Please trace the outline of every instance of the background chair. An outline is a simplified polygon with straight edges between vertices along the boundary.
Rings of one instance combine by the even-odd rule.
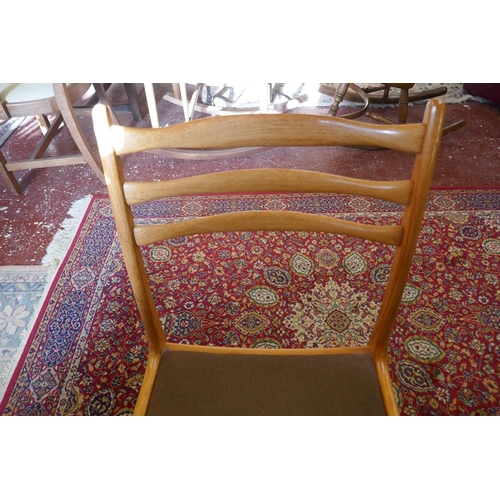
[[[272,84],[267,83],[236,88],[230,84],[196,83],[192,84],[180,83],[172,83],[172,92],[166,92],[161,98],[182,107],[185,121],[193,120],[195,112],[211,115],[220,115],[260,113],[276,113],[285,112],[292,109],[302,102],[306,101],[309,96],[301,93],[303,86],[289,96],[284,93],[285,83],[279,83]],[[160,126],[153,84],[145,82],[144,86],[152,127],[156,128]],[[243,96],[250,94],[255,102],[240,102]],[[188,92],[188,84],[193,88]]]
[[[172,92],[167,92],[162,98],[168,101],[183,107],[185,121],[193,120],[195,111],[211,115],[224,115],[244,113],[279,113],[288,111],[307,99],[307,95],[298,95],[288,96],[283,93],[284,84],[280,83],[275,84],[265,83],[254,86],[250,84],[250,88],[236,88],[231,84],[197,83],[191,84],[192,90],[189,97],[186,83],[172,83]],[[156,102],[152,98],[152,84],[145,84],[150,90],[146,90],[147,100],[153,127],[159,127],[155,114]],[[237,105],[245,90],[253,90],[254,98],[257,98],[256,91],[258,94],[258,102]]]
[[[261,95],[259,107],[247,108],[236,108],[229,106],[218,106],[198,103],[203,87],[209,92],[212,87],[223,90],[227,87],[223,85],[214,86],[204,83],[194,83],[192,93],[188,94],[187,83],[172,83],[172,93],[165,93],[162,98],[174,104],[182,106],[185,122],[193,120],[196,112],[212,115],[228,115],[239,113],[251,113],[256,112],[265,113],[269,112],[269,84],[261,85]],[[262,152],[264,148],[242,148],[199,150],[165,148],[154,152],[158,154],[174,158],[196,160],[221,159],[238,157]],[[160,122],[153,83],[144,83],[145,92],[152,128],[160,128]],[[283,112],[285,107],[281,106]]]
[[[427,106],[423,123],[408,125],[375,125],[313,115],[255,115],[207,118],[159,129],[134,129],[113,125],[109,109],[96,105],[93,118],[113,211],[127,269],[148,338],[149,353],[146,371],[134,414],[281,415],[357,415],[398,414],[387,361],[387,345],[404,289],[417,242],[441,137],[445,104],[433,99]],[[140,247],[162,240],[201,233],[256,230],[325,232],[353,236],[396,248],[390,273],[376,322],[367,345],[356,347],[307,349],[252,349],[173,344],[166,339],[154,301]],[[277,169],[238,170],[169,181],[128,182],[119,156],[158,148],[195,148],[307,146],[327,146],[331,145],[391,148],[415,156],[412,177],[406,181],[377,182],[308,171]],[[263,192],[344,193],[381,199],[405,205],[404,213],[399,225],[363,224],[321,215],[282,211],[242,212],[211,216],[169,224],[141,225],[134,221],[133,205],[177,195],[216,193]]]
[[[362,109],[350,114],[345,114],[341,117],[351,119],[364,115],[382,123],[390,124],[395,123],[375,112],[368,106],[371,104],[381,105],[390,104],[398,104],[398,124],[407,123],[409,103],[426,100],[441,96],[447,93],[447,87],[443,86],[427,90],[410,92],[414,87],[416,83],[383,83],[379,85],[371,86],[362,88],[352,83],[341,83],[337,85],[327,84],[320,84],[318,91],[330,96],[334,99],[328,111],[328,116],[336,116],[341,102],[346,101],[358,102],[363,103]],[[462,119],[443,127],[443,135],[461,128],[467,123]],[[392,88],[397,89],[399,94],[395,95],[390,94]]]
[[[14,194],[20,194],[22,189],[13,172],[22,170],[78,164],[88,164],[100,180],[104,183],[104,179],[99,157],[92,149],[80,126],[74,104],[82,99],[92,86],[88,83],[60,84],[42,83],[2,83],[0,87],[0,120],[5,120],[16,117],[36,116],[43,135],[37,147],[28,160],[8,162],[0,151],[0,174]],[[76,155],[53,157],[44,157],[47,148],[64,122],[81,153]],[[48,118],[49,114],[55,116],[51,124]],[[9,140],[15,140],[14,136]]]

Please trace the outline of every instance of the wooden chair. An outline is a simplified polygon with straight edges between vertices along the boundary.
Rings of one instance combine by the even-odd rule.
[[[280,84],[272,85],[266,82],[260,85],[258,105],[242,107],[237,107],[227,95],[232,87],[225,84],[204,83],[192,83],[193,90],[189,98],[186,83],[172,83],[172,93],[167,92],[162,98],[168,101],[183,107],[185,121],[192,120],[195,112],[213,115],[225,115],[259,113],[279,113],[289,111],[308,98],[304,95],[291,97],[279,93]],[[153,128],[159,126],[156,109],[156,103],[153,97],[152,84],[145,84],[147,100]],[[204,87],[211,98],[205,103],[199,103],[199,97]],[[286,96],[286,101],[279,103],[275,101],[278,95]]]
[[[134,129],[113,125],[109,112],[105,106],[95,106],[93,118],[112,207],[127,269],[144,325],[149,347],[147,367],[135,410],[136,415],[188,414],[257,415],[358,415],[399,414],[386,358],[388,342],[404,289],[417,242],[438,151],[446,106],[440,100],[431,100],[427,106],[422,124],[388,125],[360,123],[332,117],[298,114],[213,117],[158,129]],[[377,319],[368,344],[360,347],[304,349],[260,349],[183,345],[167,341],[154,302],[141,252],[141,246],[171,238],[202,233],[257,230],[270,231],[307,231],[337,233],[361,238],[396,247],[391,270]],[[270,147],[331,145],[362,147],[371,146],[396,149],[414,156],[414,165],[410,180],[377,182],[308,171],[279,169],[236,170],[168,181],[127,181],[120,157],[126,154],[160,148],[210,148],[260,146]],[[359,223],[326,216],[283,211],[243,212],[218,215],[175,223],[146,226],[135,223],[131,207],[146,202],[179,195],[217,193],[264,192],[347,193],[381,199],[405,205],[400,225],[391,226]]]
[[[373,111],[368,105],[375,104],[381,105],[388,104],[398,104],[398,123],[401,124],[407,123],[409,103],[426,100],[438,97],[447,93],[447,87],[443,86],[431,89],[414,92],[409,92],[415,85],[415,83],[383,83],[378,85],[362,88],[352,83],[342,83],[335,86],[328,84],[320,84],[319,92],[333,97],[333,101],[327,113],[328,116],[336,116],[341,102],[346,101],[359,102],[364,105],[361,109],[353,113],[342,115],[343,118],[351,119],[364,115],[382,123],[390,124],[394,122]],[[462,119],[448,125],[443,128],[443,135],[457,130],[461,128],[467,123]],[[398,95],[390,95],[391,88],[398,89]]]
[[[195,83],[191,96],[189,98],[186,83],[172,83],[172,94],[166,93],[162,98],[172,103],[182,106],[185,122],[193,120],[195,112],[213,115],[228,115],[259,112],[266,113],[271,111],[268,104],[269,98],[268,84],[263,84],[259,107],[241,109],[211,105],[202,105],[197,102],[204,86],[210,88],[206,83]],[[226,159],[239,157],[262,152],[266,148],[242,148],[199,150],[165,148],[155,151],[156,154],[173,158],[196,160]],[[160,123],[153,83],[144,83],[145,92],[152,128],[160,128]],[[286,108],[282,106],[282,111]]]
[[[6,120],[12,117],[36,116],[41,128],[43,136],[36,149],[28,160],[8,162],[0,151],[0,174],[14,194],[20,194],[22,189],[13,172],[22,170],[78,164],[88,164],[100,180],[104,183],[104,179],[99,157],[92,149],[81,128],[74,106],[76,102],[80,101],[90,88],[92,84],[86,83],[68,84],[9,83],[0,85],[0,120]],[[50,157],[43,156],[62,123],[66,125],[81,154],[68,156]],[[54,120],[50,124],[47,115],[55,115]]]

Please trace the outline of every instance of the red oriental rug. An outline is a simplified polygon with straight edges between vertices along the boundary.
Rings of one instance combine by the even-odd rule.
[[[322,234],[261,232],[179,238],[148,247],[143,254],[153,273],[154,288],[168,336],[172,341],[260,348],[320,347],[356,344],[365,340],[380,300],[380,285],[386,278],[391,251],[348,237],[335,237]],[[500,191],[490,190],[432,191],[412,270],[390,344],[390,363],[395,391],[403,415],[499,415],[500,293]],[[146,350],[141,324],[123,263],[108,198],[93,198],[68,254],[62,262],[0,408],[3,415],[123,415],[132,413],[145,368]],[[182,197],[149,204],[138,212],[143,219],[174,220],[235,210],[302,209],[371,222],[401,217],[398,206],[387,203],[346,196],[264,195]],[[161,267],[168,270],[166,281],[158,278]]]

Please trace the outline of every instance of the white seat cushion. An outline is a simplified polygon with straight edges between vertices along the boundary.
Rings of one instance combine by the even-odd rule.
[[[54,93],[52,83],[0,83],[0,100],[9,103],[23,102],[27,101],[50,98],[54,96]]]

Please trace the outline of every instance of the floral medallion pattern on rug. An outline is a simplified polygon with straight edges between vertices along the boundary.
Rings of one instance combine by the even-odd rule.
[[[392,250],[351,238],[304,232],[259,232],[208,235],[178,238],[144,248],[143,256],[152,273],[152,284],[166,333],[172,342],[281,349],[303,346],[314,348],[357,345],[367,339],[381,300],[381,287],[386,281]],[[390,366],[394,389],[403,415],[500,415],[499,371],[500,333],[500,192],[491,190],[475,191],[432,191],[417,252],[390,343]],[[36,326],[30,349],[19,370],[3,407],[5,415],[126,415],[132,412],[142,380],[147,352],[139,318],[122,259],[108,199],[95,198]],[[215,196],[183,198],[149,204],[137,210],[140,218],[165,221],[236,210],[263,210],[272,206],[288,211],[299,208],[374,223],[402,217],[394,204],[343,196],[263,195]]]
[[[17,360],[18,355],[29,332],[28,327],[32,316],[42,296],[47,280],[47,268],[43,266],[9,266],[0,268],[0,395],[2,395]]]

